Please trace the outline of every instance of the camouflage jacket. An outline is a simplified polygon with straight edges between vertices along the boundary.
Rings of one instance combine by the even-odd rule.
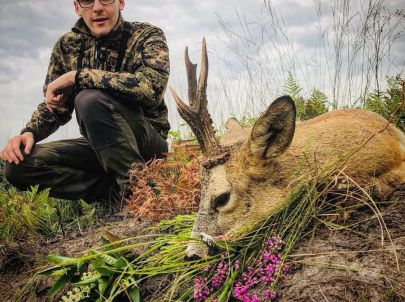
[[[73,29],[58,40],[53,49],[44,88],[44,95],[48,84],[67,72],[73,70],[77,70],[75,82],[75,94],[67,101],[52,112],[48,110],[44,102],[39,104],[31,119],[21,133],[32,132],[36,141],[40,141],[54,132],[62,125],[66,124],[71,118],[74,107],[74,99],[79,90],[91,88],[105,90],[119,100],[128,104],[135,104],[143,107],[145,118],[166,138],[170,126],[168,122],[168,112],[163,98],[169,75],[169,54],[164,34],[160,29],[148,23],[135,22],[131,23],[127,22],[120,16],[118,23],[108,35],[98,38],[92,36],[82,18],[78,20]]]

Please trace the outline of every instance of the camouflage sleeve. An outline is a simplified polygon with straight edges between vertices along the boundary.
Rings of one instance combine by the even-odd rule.
[[[31,120],[26,124],[26,128],[22,129],[21,134],[25,132],[32,132],[36,142],[43,140],[57,130],[62,125],[66,124],[71,118],[73,109],[71,99],[63,105],[51,112],[46,106],[44,102],[40,103],[35,111],[32,115]],[[61,49],[62,37],[55,45],[53,49],[44,86],[43,89],[44,96],[48,84],[67,72],[63,63],[63,55]]]
[[[94,69],[85,68],[79,71],[76,77],[76,87],[80,89],[93,88],[106,90],[120,100],[127,102],[135,102],[139,105],[145,108],[150,108],[160,104],[165,91],[169,75],[169,55],[165,37],[163,33],[159,28],[154,27],[143,36],[142,47],[135,49],[127,49],[124,62],[130,70],[132,66],[136,66],[132,72],[112,72]]]

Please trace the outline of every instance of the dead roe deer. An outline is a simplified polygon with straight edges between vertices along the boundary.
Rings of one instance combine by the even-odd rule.
[[[384,197],[405,182],[405,135],[379,115],[359,109],[343,109],[327,113],[310,120],[296,124],[296,114],[294,102],[287,95],[276,99],[259,118],[250,131],[245,131],[234,118],[227,122],[227,130],[221,143],[216,139],[207,107],[207,94],[208,58],[204,39],[200,76],[197,83],[196,71],[197,65],[191,63],[186,49],[185,57],[188,80],[188,94],[190,106],[185,105],[172,89],[172,92],[178,106],[179,113],[192,129],[198,140],[204,157],[202,163],[202,188],[200,205],[192,235],[197,236],[203,233],[213,236],[228,234],[242,227],[251,225],[268,216],[282,205],[292,190],[291,182],[298,177],[305,177],[315,166],[320,169],[340,160],[344,165],[344,173],[362,186],[366,186],[375,196]],[[187,247],[186,256],[190,258],[207,256],[207,247],[201,244],[192,243]]]

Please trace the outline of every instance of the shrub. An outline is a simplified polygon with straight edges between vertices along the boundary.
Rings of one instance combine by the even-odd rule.
[[[405,83],[403,79],[398,75],[394,77],[388,77],[387,80],[388,87],[386,91],[382,91],[374,90],[369,96],[366,100],[364,105],[364,109],[372,111],[377,113],[389,120],[399,128],[403,131],[405,131],[405,104],[404,89]]]
[[[141,220],[157,221],[173,217],[178,214],[186,214],[197,211],[200,197],[200,169],[197,157],[199,155],[198,146],[189,142],[182,141],[172,145],[173,152],[169,153],[166,160],[159,159],[151,161],[141,171],[135,167],[130,171],[130,175],[133,180],[133,184],[131,188],[133,194],[127,203],[129,212],[133,213]]]
[[[5,178],[4,165],[4,161],[1,161],[0,159],[0,190],[3,191],[4,191],[10,188],[11,186]]]
[[[64,227],[73,221],[83,225],[92,223],[95,210],[94,206],[89,205],[83,201],[67,201],[51,198],[49,196],[49,189],[41,191],[36,186],[27,191],[19,192],[15,188],[3,189],[0,190],[0,242],[7,246],[11,245],[14,242],[19,242],[43,236],[50,237],[64,230]]]
[[[302,88],[299,86],[291,72],[289,72],[284,89],[284,93],[288,94],[293,100],[296,106],[297,120],[305,120],[310,119],[327,112],[328,111],[327,107],[328,99],[324,93],[317,89],[313,89],[310,97],[306,100],[301,94]]]

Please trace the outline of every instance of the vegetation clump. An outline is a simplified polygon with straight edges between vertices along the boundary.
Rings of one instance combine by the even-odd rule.
[[[301,95],[302,89],[296,81],[292,73],[289,72],[284,88],[284,92],[292,98],[295,104],[296,108],[296,116],[298,120],[302,121],[310,119],[322,114],[328,112],[328,108],[329,104],[327,96],[324,93],[317,89],[313,89],[311,95],[306,99]]]
[[[394,77],[388,77],[387,80],[388,87],[385,91],[381,91],[377,90],[373,91],[366,100],[364,105],[364,109],[375,112],[379,114],[391,122],[404,132],[405,130],[405,80],[401,79],[402,78],[398,75]]]
[[[82,226],[92,223],[95,210],[94,206],[92,206],[83,201],[77,201],[71,202],[55,199],[49,197],[49,190],[40,191],[37,187],[31,187],[30,191],[19,192],[13,188],[6,190],[0,191],[0,242],[6,246],[14,245],[13,243],[21,242],[32,239],[49,238],[53,237],[60,233],[64,233],[64,229],[71,223],[77,223]]]
[[[69,201],[52,198],[49,195],[49,189],[40,191],[37,186],[29,188],[30,190],[22,192],[12,187],[1,173],[0,178],[0,250],[1,254],[0,261],[0,271],[7,267],[13,267],[16,269],[20,266],[15,264],[20,262],[24,266],[31,263],[41,243],[67,233],[74,229],[80,230],[95,223],[95,215],[96,209],[95,205],[91,205],[82,200],[74,201]],[[4,163],[0,161],[0,169],[4,174]]]
[[[123,253],[120,252],[116,245],[112,245],[108,239],[103,237],[103,242],[104,252],[95,249],[90,251],[80,258],[70,258],[53,255],[48,256],[48,260],[55,265],[44,270],[39,274],[52,276],[57,279],[49,291],[49,295],[54,295],[68,284],[74,286],[61,297],[61,302],[96,301],[104,301],[105,298],[116,299],[119,301],[127,296],[133,301],[140,301],[140,290],[136,279],[136,275],[130,273],[133,269],[133,265],[129,259],[125,258]]]
[[[168,154],[166,160],[160,159],[156,159],[147,163],[146,167],[140,170],[135,167],[130,173],[133,184],[131,188],[133,193],[131,198],[127,202],[127,210],[142,221],[159,221],[163,219],[171,218],[179,214],[188,214],[197,211],[200,197],[200,170],[198,158],[199,152],[195,144],[178,142],[172,146],[173,151]]]
[[[212,273],[211,279],[201,274],[194,279],[194,292],[193,297],[195,302],[204,302],[226,282],[228,283],[227,286],[233,288],[232,295],[237,301],[250,302],[259,302],[261,298],[269,301],[273,300],[277,297],[277,293],[275,289],[277,282],[283,278],[288,270],[289,265],[284,263],[281,258],[281,253],[283,242],[279,237],[274,235],[266,241],[262,250],[261,255],[254,261],[253,265],[242,268],[239,260],[235,260],[231,267],[226,260],[222,258],[211,270],[211,266],[207,266],[203,271]],[[253,291],[260,285],[266,288],[262,297]],[[229,285],[230,281],[235,283]],[[210,301],[217,301],[217,298]],[[237,280],[234,276],[238,276]]]

